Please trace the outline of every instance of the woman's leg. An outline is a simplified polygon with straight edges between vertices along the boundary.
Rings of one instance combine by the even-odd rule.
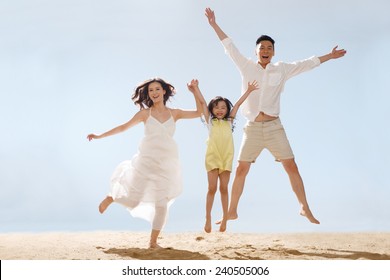
[[[113,201],[113,198],[110,196],[106,196],[105,200],[104,198],[103,200],[99,205],[99,211],[102,215],[105,211]]]
[[[152,229],[151,234],[149,248],[153,249],[156,248],[160,248],[162,247],[157,244],[157,239],[160,233],[160,230],[158,230]]]
[[[157,240],[161,230],[163,227],[166,221],[167,213],[168,209],[167,208],[167,200],[164,199],[163,201],[156,202],[155,209],[155,215],[152,224],[152,229],[151,233],[150,244],[149,243],[150,248],[162,248],[158,245]]]

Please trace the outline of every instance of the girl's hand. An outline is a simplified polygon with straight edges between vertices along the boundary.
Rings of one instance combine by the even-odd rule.
[[[248,86],[247,90],[249,93],[255,90],[259,89],[258,84],[256,80],[255,79],[252,83],[248,82]]]
[[[89,134],[87,137],[88,140],[90,141],[94,139],[98,139],[98,136],[94,134]]]
[[[198,87],[199,83],[197,79],[193,79],[193,80],[190,81],[192,82],[187,83],[188,90],[192,92],[194,92]]]

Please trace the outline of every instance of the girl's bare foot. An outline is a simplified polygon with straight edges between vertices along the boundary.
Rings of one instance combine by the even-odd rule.
[[[226,221],[229,220],[234,220],[238,218],[238,216],[236,212],[234,213],[228,213],[228,215]],[[221,219],[217,221],[216,220],[215,224],[219,224],[218,225],[222,223],[223,219]]]
[[[306,211],[303,207],[300,212],[300,216],[301,215],[305,217],[312,223],[316,224],[320,224],[320,222],[315,218],[310,210],[311,209],[306,209]]]
[[[99,207],[99,211],[102,215],[103,214],[110,204],[113,202],[113,198],[109,196],[108,196],[100,203]]]
[[[206,219],[206,223],[205,224],[204,229],[206,233],[210,233],[212,228],[211,224],[211,220],[210,219]]]
[[[219,230],[220,232],[224,232],[226,231],[226,227],[227,221],[228,220],[222,219],[220,223],[220,227]]]

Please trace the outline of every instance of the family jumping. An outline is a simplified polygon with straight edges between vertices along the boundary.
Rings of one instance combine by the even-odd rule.
[[[255,42],[256,61],[244,57],[217,23],[214,11],[207,7],[205,14],[209,24],[221,42],[225,51],[239,70],[242,80],[242,91],[233,105],[226,97],[216,96],[207,103],[199,87],[199,81],[195,79],[187,83],[187,87],[194,97],[196,109],[189,110],[169,108],[166,103],[175,93],[175,87],[163,79],[155,78],[143,82],[135,89],[132,99],[140,110],[127,122],[101,134],[88,134],[88,140],[99,139],[121,133],[140,123],[144,123],[144,134],[137,153],[132,159],[120,163],[113,173],[108,194],[98,206],[101,214],[115,201],[128,209],[133,216],[148,220],[152,225],[149,248],[159,248],[157,239],[166,221],[169,207],[182,190],[182,182],[177,145],[173,138],[176,122],[181,119],[203,118],[209,132],[205,159],[205,168],[207,172],[208,188],[206,199],[206,216],[204,231],[208,233],[212,231],[211,212],[215,195],[219,187],[222,209],[222,219],[217,222],[220,232],[226,231],[228,221],[238,219],[238,204],[244,189],[245,181],[252,165],[259,156],[263,149],[268,149],[277,162],[281,163],[289,178],[291,186],[300,206],[299,213],[315,225],[320,223],[311,212],[306,196],[304,184],[295,161],[293,152],[280,119],[280,97],[287,80],[299,74],[310,70],[329,60],[343,57],[347,51],[336,46],[327,54],[289,63],[281,62],[273,63],[272,59],[275,53],[275,42],[269,35],[261,35]],[[228,186],[232,169],[234,153],[233,134],[235,117],[239,108],[246,119],[242,141],[238,154],[238,161],[233,180],[230,200],[229,202]]]

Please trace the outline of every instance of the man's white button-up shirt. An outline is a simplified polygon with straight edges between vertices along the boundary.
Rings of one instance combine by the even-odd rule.
[[[267,64],[265,70],[261,65],[254,61],[243,56],[236,47],[230,37],[222,40],[222,42],[226,53],[230,56],[240,71],[242,79],[242,92],[246,92],[248,82],[258,81],[259,89],[251,93],[241,106],[243,115],[250,121],[254,121],[260,112],[262,112],[268,115],[278,117],[280,112],[280,96],[283,91],[285,83],[288,79],[303,72],[310,70],[320,65],[320,61],[318,57],[313,56],[311,58],[291,63],[280,62]]]

